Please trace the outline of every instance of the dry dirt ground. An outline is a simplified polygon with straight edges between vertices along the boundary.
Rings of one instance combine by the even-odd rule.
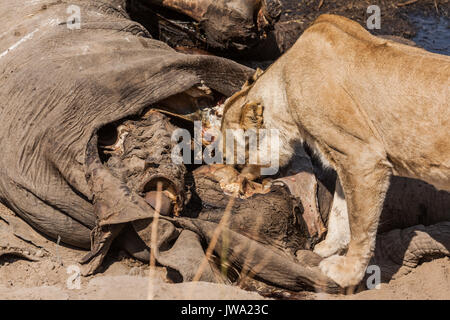
[[[174,284],[165,282],[166,270],[158,267],[153,281],[149,280],[149,267],[129,257],[123,252],[113,252],[106,261],[104,271],[91,277],[79,277],[79,287],[76,276],[78,266],[77,262],[86,252],[64,247],[41,237],[25,224],[7,223],[0,219],[0,249],[8,244],[24,257],[8,254],[0,256],[0,299],[170,299],[200,299],[215,300],[224,299],[228,300],[235,299],[246,300],[265,299],[257,293],[242,290],[237,287],[205,283],[188,283]],[[284,298],[313,299],[450,299],[450,258],[443,258],[422,264],[410,274],[381,285],[379,290],[364,291],[353,295],[333,295],[317,293],[308,293],[297,295],[284,294]],[[12,217],[12,213],[0,205],[0,216]],[[11,225],[16,228],[11,231]]]

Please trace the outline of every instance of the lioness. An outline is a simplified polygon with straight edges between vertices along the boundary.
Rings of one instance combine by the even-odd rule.
[[[379,218],[391,175],[398,175],[422,179],[439,189],[450,190],[450,57],[431,53],[423,50],[373,36],[357,23],[342,17],[331,15],[322,15],[298,40],[293,47],[252,83],[226,101],[222,126],[223,134],[228,129],[241,129],[243,119],[256,122],[263,106],[262,127],[278,129],[280,138],[280,165],[285,165],[293,155],[296,144],[305,142],[320,158],[325,166],[330,166],[337,171],[339,179],[330,219],[327,238],[314,249],[325,258],[320,264],[320,269],[342,287],[357,285],[361,281],[374,249]],[[346,256],[340,256],[336,254],[346,249]]]

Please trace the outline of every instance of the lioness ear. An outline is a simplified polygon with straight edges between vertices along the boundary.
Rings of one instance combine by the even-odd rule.
[[[253,85],[261,76],[264,72],[262,69],[258,68],[257,68],[255,72],[245,83],[242,88],[243,90]]]
[[[240,121],[240,127],[245,130],[250,129],[260,129],[263,125],[263,114],[264,110],[263,106],[259,103],[253,102],[248,102],[243,106],[241,110]]]

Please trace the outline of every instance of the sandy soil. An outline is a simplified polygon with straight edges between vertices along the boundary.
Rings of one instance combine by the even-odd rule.
[[[321,299],[332,299],[336,298],[340,299],[377,300],[426,300],[430,299],[437,300],[450,300],[450,260],[448,257],[424,263],[411,272],[410,274],[381,285],[380,289],[367,290],[354,295],[342,296],[337,297],[329,295],[317,295],[316,298]]]
[[[67,266],[61,266],[57,262],[49,260],[35,262],[7,259],[0,259],[0,299],[34,299],[38,300],[55,299],[72,300],[77,299],[146,299],[150,297],[154,299],[184,299],[231,300],[235,299],[250,300],[265,299],[259,294],[242,290],[236,287],[207,283],[190,283],[172,284],[163,282],[165,271],[160,269],[156,280],[150,283],[148,275],[148,267],[143,265],[134,266],[131,261],[123,260],[112,263],[104,273],[85,278],[81,277],[79,290],[74,279],[74,272],[68,272]],[[382,299],[393,300],[439,299],[446,300],[450,299],[450,259],[445,258],[424,263],[408,275],[381,285],[380,289],[369,290],[352,295],[307,294],[299,296],[304,299],[363,299],[378,300]]]
[[[187,299],[200,300],[232,300],[236,299],[243,300],[258,300],[264,298],[256,293],[245,291],[235,287],[202,282],[173,284],[164,282],[164,271],[160,270],[155,280],[151,281],[148,275],[148,266],[132,267],[123,261],[113,263],[104,273],[85,278],[81,277],[79,287],[75,281],[74,272],[68,272],[68,268],[51,261],[36,262],[22,261],[16,261],[7,265],[0,263],[0,299],[16,300],[21,299],[46,300],[82,300],[87,299],[118,300],[141,300],[146,299],[183,300]]]

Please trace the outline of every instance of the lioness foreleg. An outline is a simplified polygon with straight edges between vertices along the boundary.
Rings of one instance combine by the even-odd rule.
[[[349,167],[342,167],[337,169],[345,195],[348,208],[351,238],[347,252],[345,256],[334,255],[324,260],[320,263],[320,269],[329,277],[337,283],[343,288],[356,285],[362,280],[366,269],[374,250],[376,234],[380,215],[385,197],[388,187],[391,170],[384,160],[372,155],[361,161],[348,161]]]

